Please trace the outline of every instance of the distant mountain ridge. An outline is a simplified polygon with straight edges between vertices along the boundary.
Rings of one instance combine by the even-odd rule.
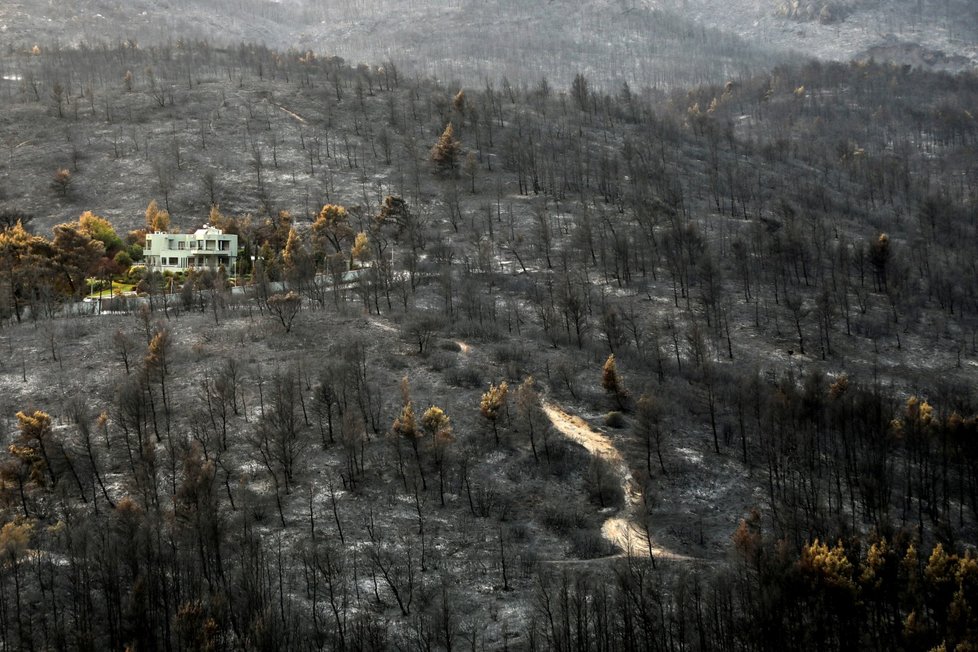
[[[920,65],[956,70],[976,65],[978,53],[978,10],[963,0],[937,4],[931,0],[868,0],[854,4],[828,24],[797,18],[817,9],[818,2],[788,2],[788,13],[782,0],[561,0],[531,4],[514,0],[459,0],[443,3],[396,0],[363,0],[356,2],[296,0],[75,0],[42,3],[31,0],[11,0],[0,6],[0,44],[8,48],[30,47],[35,43],[71,45],[131,39],[144,45],[200,39],[216,44],[261,43],[277,49],[309,50],[376,65],[392,60],[405,70],[473,85],[487,79],[533,84],[544,78],[559,87],[566,87],[577,73],[584,73],[592,84],[616,91],[625,81],[634,87],[665,88],[691,84],[715,83],[755,73],[798,55],[849,61],[895,38],[935,54],[919,60]]]
[[[923,68],[957,71],[978,68],[978,4],[967,0],[656,0],[657,5],[668,9],[685,11],[690,20],[737,34],[749,42],[763,42],[773,49],[791,49],[818,59],[847,61],[875,56],[877,60],[907,63]],[[901,49],[890,49],[895,41],[932,54],[918,58],[907,57]]]

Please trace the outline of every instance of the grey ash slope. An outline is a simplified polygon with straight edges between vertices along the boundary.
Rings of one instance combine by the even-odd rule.
[[[657,7],[621,0],[580,1],[556,0],[545,3],[461,0],[451,3],[413,2],[403,0],[313,3],[307,0],[272,2],[265,0],[137,0],[120,4],[106,0],[74,0],[42,6],[26,0],[15,0],[0,8],[0,43],[22,48],[37,42],[61,41],[65,45],[133,39],[144,44],[175,42],[181,39],[205,40],[213,44],[261,43],[273,48],[305,50],[338,55],[350,61],[378,64],[391,59],[404,69],[476,85],[485,77],[533,84],[545,77],[555,85],[566,86],[577,72],[583,72],[597,84],[617,90],[625,80],[634,87],[718,82],[765,69],[785,56],[768,52],[760,43],[752,45],[730,33],[705,28]]]
[[[793,50],[818,59],[843,61],[868,58],[919,67],[957,71],[973,68],[978,64],[978,5],[966,0],[830,0],[649,0],[648,4],[684,12],[688,20],[738,35],[749,43],[763,43],[772,49]]]
[[[213,44],[261,43],[276,49],[310,50],[374,64],[392,60],[407,71],[475,84],[487,77],[534,84],[542,77],[561,87],[580,71],[597,85],[614,90],[626,81],[634,87],[657,87],[719,82],[764,70],[780,62],[802,56],[844,61],[861,56],[953,71],[973,67],[978,59],[977,10],[966,1],[840,0],[793,3],[776,0],[605,0],[554,0],[544,3],[462,0],[449,3],[373,0],[350,3],[333,0],[132,0],[70,0],[46,3],[13,0],[0,7],[0,45],[19,48],[38,42],[91,43],[132,39],[144,44],[174,43],[182,39],[205,40]],[[832,19],[821,22],[815,13],[820,7],[833,10]]]

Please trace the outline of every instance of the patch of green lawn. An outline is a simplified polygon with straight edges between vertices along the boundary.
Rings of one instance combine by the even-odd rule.
[[[96,299],[100,297],[103,298],[109,298],[112,296],[132,292],[135,290],[135,284],[113,280],[111,290],[107,287],[104,287],[101,291],[97,290],[88,294],[86,298],[91,298]],[[91,283],[89,287],[98,287]]]

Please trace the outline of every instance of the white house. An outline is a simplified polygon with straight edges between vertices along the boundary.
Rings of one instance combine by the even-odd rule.
[[[158,232],[146,235],[144,251],[144,260],[148,269],[158,271],[185,271],[203,268],[216,270],[223,265],[229,275],[234,276],[236,272],[236,262],[238,251],[238,236],[234,234],[224,234],[220,229],[206,225],[191,234],[183,234]]]

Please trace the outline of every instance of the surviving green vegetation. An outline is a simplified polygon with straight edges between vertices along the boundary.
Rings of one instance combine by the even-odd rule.
[[[106,281],[92,277],[88,278],[89,286],[89,293],[86,298],[93,299],[97,299],[109,296],[114,296],[128,294],[136,292],[136,284],[113,279]]]
[[[543,80],[451,85],[404,74],[393,64],[355,66],[314,53],[181,42],[159,47],[12,48],[0,57],[0,417],[0,640],[11,649],[603,649],[969,649],[978,636],[978,182],[978,77],[882,63],[793,63],[711,84],[671,90],[604,85],[579,72],[565,88]],[[206,223],[239,236],[238,278],[221,269],[163,275],[139,263],[146,231],[190,231]],[[94,283],[135,294],[86,302]]]

